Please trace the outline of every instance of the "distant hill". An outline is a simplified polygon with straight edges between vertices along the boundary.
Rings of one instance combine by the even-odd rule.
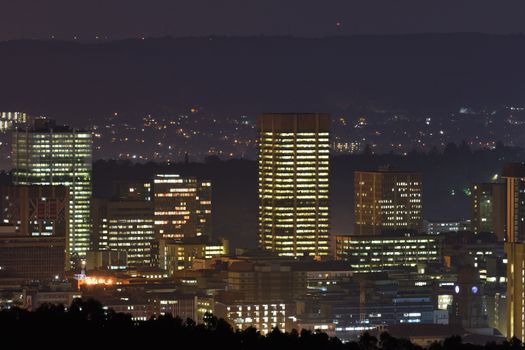
[[[258,113],[264,111],[325,111],[337,114],[356,107],[369,108],[444,109],[460,105],[525,104],[525,36],[504,36],[477,34],[429,34],[420,35],[331,37],[322,39],[283,37],[254,37],[166,38],[139,40],[126,40],[97,44],[51,41],[12,41],[0,43],[0,110],[21,110],[36,114],[46,114],[63,118],[76,118],[95,117],[115,111],[141,115],[145,113],[179,113],[197,105],[217,115]]]

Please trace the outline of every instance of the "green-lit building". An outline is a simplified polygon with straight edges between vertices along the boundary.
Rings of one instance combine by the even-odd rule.
[[[71,259],[75,256],[83,258],[90,247],[91,222],[90,217],[90,200],[92,192],[91,176],[92,172],[92,134],[88,131],[73,129],[67,126],[59,126],[52,120],[40,118],[36,120],[30,128],[14,130],[12,146],[13,147],[12,158],[14,168],[13,179],[15,185],[64,185],[69,187],[70,202],[69,207],[69,235],[67,239],[67,252]]]

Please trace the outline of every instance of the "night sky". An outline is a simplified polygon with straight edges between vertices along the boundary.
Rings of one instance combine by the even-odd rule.
[[[0,0],[0,40],[27,38],[48,38],[54,36],[61,39],[93,40],[96,36],[112,39],[146,36],[259,35],[325,36],[330,35],[419,33],[438,32],[476,32],[504,34],[525,32],[525,2],[521,0],[496,1],[492,0],[445,0],[437,1],[415,0],[325,0],[132,0]]]

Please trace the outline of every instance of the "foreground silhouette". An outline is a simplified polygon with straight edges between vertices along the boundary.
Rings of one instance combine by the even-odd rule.
[[[384,332],[378,339],[368,333],[363,334],[357,342],[344,343],[321,332],[302,331],[282,332],[276,328],[264,337],[254,328],[235,331],[227,322],[210,314],[206,314],[204,324],[197,324],[191,319],[184,320],[167,315],[140,322],[133,321],[129,315],[104,309],[99,302],[91,299],[85,301],[78,299],[67,310],[64,306],[44,305],[33,312],[17,308],[13,308],[0,311],[0,333],[5,344],[36,345],[41,347],[74,348],[89,346],[104,349],[115,346],[119,348],[132,348],[201,349],[335,349],[370,350],[376,349],[395,350],[414,350],[422,348],[405,339],[397,339]],[[489,344],[482,346],[463,344],[460,337],[453,336],[440,343],[430,345],[430,350],[461,349],[469,350],[482,349],[512,350],[524,349],[518,339],[500,344]]]

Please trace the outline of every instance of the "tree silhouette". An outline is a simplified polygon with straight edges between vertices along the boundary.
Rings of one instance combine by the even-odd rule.
[[[387,333],[382,333],[379,338],[367,332],[361,335],[357,342],[343,342],[322,332],[307,330],[284,332],[275,327],[265,337],[256,329],[252,327],[242,330],[234,330],[229,323],[210,314],[206,314],[204,324],[197,324],[192,319],[183,320],[170,314],[157,316],[145,321],[133,321],[130,315],[104,309],[100,303],[92,300],[75,300],[69,308],[59,305],[44,304],[33,312],[14,307],[0,311],[0,328],[5,339],[33,346],[70,347],[71,343],[86,347],[115,346],[121,348],[134,348],[145,343],[148,348],[188,346],[198,349],[205,348],[213,348],[239,350],[291,349],[354,350],[421,350],[422,348],[405,339],[396,338]],[[429,350],[523,350],[522,342],[515,338],[500,344],[489,343],[485,346],[465,344],[459,336],[452,336],[439,343],[431,344]]]

